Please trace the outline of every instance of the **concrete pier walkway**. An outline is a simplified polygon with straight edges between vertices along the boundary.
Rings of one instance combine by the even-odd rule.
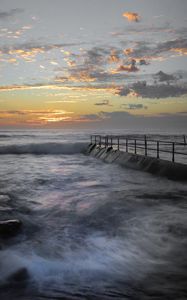
[[[187,181],[187,164],[179,163],[172,160],[170,161],[158,158],[159,157],[153,157],[143,154],[145,155],[135,153],[131,153],[119,150],[119,144],[117,144],[117,149],[115,149],[113,144],[108,145],[100,143],[100,138],[99,143],[95,143],[95,139],[91,142],[87,149],[87,154],[102,160],[108,163],[114,163],[118,164],[122,166],[131,168],[144,171],[161,176],[164,176],[170,179],[174,180]]]

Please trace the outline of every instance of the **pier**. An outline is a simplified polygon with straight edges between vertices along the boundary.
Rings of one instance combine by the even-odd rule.
[[[90,135],[90,144],[87,149],[87,155],[90,155],[108,163],[114,163],[120,165],[120,166],[134,169],[148,172],[157,175],[166,177],[169,179],[183,181],[187,181],[187,145],[184,135],[182,141],[172,141],[167,139],[167,137],[162,139],[154,139],[147,136],[122,136],[106,135],[108,136],[100,135]]]
[[[100,147],[108,148],[110,147],[115,150],[120,150],[124,152],[129,153],[137,154],[145,156],[154,157],[158,159],[163,159],[168,160],[173,162],[179,162],[187,164],[187,148],[186,137],[185,135],[181,136],[181,142],[177,141],[164,140],[164,136],[162,139],[156,139],[150,138],[146,135],[138,136],[134,135],[128,136],[129,135],[124,136],[106,135],[107,136],[101,135],[91,135],[90,140],[91,144],[94,144]]]

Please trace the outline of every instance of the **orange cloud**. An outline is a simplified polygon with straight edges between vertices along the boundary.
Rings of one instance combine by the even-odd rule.
[[[125,55],[129,55],[133,53],[135,51],[131,48],[127,48],[129,49],[126,49],[123,51]]]
[[[89,70],[81,70],[83,71],[78,71],[78,72],[73,74],[73,73],[67,77],[58,77],[54,80],[57,82],[74,82],[78,83],[85,82],[92,82],[96,81],[96,78],[90,74],[89,75]]]
[[[132,59],[131,64],[129,65],[120,65],[116,71],[116,73],[118,73],[122,71],[132,72],[136,72],[139,71],[139,68],[136,67],[136,60]]]
[[[108,60],[110,64],[111,63],[116,63],[120,61],[119,55],[118,54],[116,50],[111,50],[111,52]]]
[[[171,51],[177,52],[181,55],[187,55],[187,48],[172,48]]]
[[[41,48],[33,48],[29,50],[17,49],[11,50],[7,53],[10,55],[16,55],[17,58],[21,58],[28,62],[29,61],[33,61],[33,58],[37,56],[35,55],[41,54],[39,53],[44,53],[45,51]]]
[[[64,110],[48,110],[44,111],[36,110],[10,110],[8,111],[0,111],[0,121],[1,119],[3,123],[8,123],[8,124],[13,122],[15,124],[23,123],[28,124],[44,124],[57,122],[64,121],[70,121],[74,119],[69,115],[73,114],[73,112],[68,112]]]
[[[14,85],[0,86],[0,92],[18,91],[27,90],[44,90],[54,90],[77,91],[92,92],[100,93],[107,92],[115,94],[116,90],[117,87],[114,85],[110,85],[104,86],[106,85],[94,86],[89,85],[73,86],[68,86],[53,84],[44,84],[40,83],[42,84],[30,85]],[[56,81],[62,82],[63,81],[59,79],[58,81],[56,78]],[[83,97],[85,96],[84,94]]]
[[[124,65],[123,65],[119,66],[119,68],[117,70],[117,72],[125,71],[130,72],[136,72],[140,70],[135,66],[129,65],[131,66],[126,65],[128,66]]]
[[[123,14],[123,18],[124,17],[128,19],[128,21],[133,22],[139,22],[140,20],[140,15],[139,17],[138,13],[130,12],[126,12]]]

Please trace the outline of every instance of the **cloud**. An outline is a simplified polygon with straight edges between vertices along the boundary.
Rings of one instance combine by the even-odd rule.
[[[116,82],[123,80],[128,77],[127,73],[134,73],[139,71],[139,66],[148,65],[148,62],[144,59],[137,59],[137,64],[135,59],[130,57],[124,61],[124,50],[120,49],[116,47],[109,47],[94,47],[91,49],[83,51],[80,55],[76,57],[76,61],[74,60],[72,64],[67,68],[58,68],[57,71],[62,72],[62,76],[60,73],[56,76],[55,81],[60,83],[82,83],[86,82],[90,83],[95,82],[93,83],[99,84],[107,82]],[[128,53],[133,52],[128,49]],[[127,74],[121,74],[125,72]]]
[[[64,121],[68,121],[72,120],[71,114],[72,116],[73,112],[68,112],[64,110],[48,110],[44,111],[28,110],[1,110],[0,113],[0,117],[1,123],[4,119],[5,120],[10,123],[10,122],[17,123],[26,123],[40,124],[44,124],[57,122]]]
[[[183,53],[182,49],[187,49],[187,39],[183,38],[178,38],[178,39],[167,41],[163,43],[159,43],[155,49],[155,52],[156,54],[162,52],[171,51],[178,52],[182,51]]]
[[[112,106],[109,101],[110,100],[103,100],[102,102],[98,102],[93,105],[100,106]]]
[[[88,66],[84,66],[80,65],[82,66],[77,66],[73,68],[72,67],[70,71],[69,69],[69,74],[66,76],[56,76],[55,81],[58,82],[80,82],[78,83],[85,82],[92,82],[96,81],[96,76],[94,73],[94,69]]]
[[[177,80],[177,78],[173,75],[167,74],[162,71],[159,71],[156,75],[155,73],[155,78],[159,80],[161,82],[166,82],[164,81],[168,82]]]
[[[128,48],[124,50],[124,54],[128,56],[132,54],[133,53],[133,49],[132,48]]]
[[[175,52],[179,54],[177,55],[186,55],[187,43],[187,39],[179,38],[178,39],[170,40],[165,42],[159,43],[153,46],[151,46],[145,42],[138,42],[136,46],[133,50],[130,56],[136,59],[137,58],[142,58],[147,59],[145,58],[151,59],[159,56],[165,54],[167,55],[166,58],[169,57],[168,52]]]
[[[94,47],[85,51],[79,56],[77,61],[73,63],[67,71],[65,76],[57,76],[57,80],[73,82],[93,82],[100,81],[98,82],[109,80],[111,79],[112,75],[107,68],[109,64],[117,64],[120,60],[120,55],[122,55],[122,51],[114,47]],[[61,70],[64,71],[64,68]]]
[[[117,124],[119,123],[119,120],[123,122],[124,124],[124,118],[128,118],[132,116],[131,114],[125,111],[122,111],[110,112],[101,111],[95,114],[89,114],[81,115],[79,116],[79,120],[80,120],[93,123],[106,124],[106,125],[111,123],[112,124],[113,122]]]
[[[22,126],[28,127],[32,126],[55,127],[59,127],[63,126],[69,128],[92,128],[105,129],[124,128],[131,129],[143,128],[156,129],[160,128],[164,129],[166,128],[170,128],[170,130],[178,128],[181,129],[182,127],[185,131],[187,124],[186,112],[181,112],[174,114],[166,114],[148,115],[132,114],[128,112],[123,110],[119,111],[109,112],[101,111],[95,114],[74,115],[72,112],[68,112],[63,110],[42,110],[38,111],[28,110],[5,110],[0,112],[0,122],[1,126]]]
[[[22,58],[26,60],[30,60],[34,57],[39,54],[42,54],[49,51],[57,49],[62,49],[66,47],[70,47],[79,45],[82,43],[47,43],[49,44],[34,42],[29,42],[25,43],[20,43],[9,46],[1,46],[0,54],[3,55],[3,54],[8,55],[14,55],[19,58]]]
[[[19,38],[29,30],[33,29],[31,25],[26,25],[19,28],[14,29],[6,28],[2,28],[0,31],[0,35],[1,39],[3,36],[3,38],[12,39],[17,39]]]
[[[135,72],[139,71],[139,68],[136,67],[136,60],[132,59],[131,64],[129,65],[121,65],[117,68],[116,72],[126,71],[129,72]]]
[[[178,53],[181,55],[187,55],[187,47],[183,47],[185,48],[173,48],[170,50]]]
[[[134,22],[139,22],[140,21],[140,17],[138,13],[132,12],[125,12],[124,14],[123,12],[123,17],[127,18],[129,20],[127,21]]]
[[[122,107],[127,108],[129,110],[138,110],[145,109],[146,111],[147,107],[147,106],[142,105],[144,104],[136,103],[130,103],[128,104],[122,104]]]
[[[115,50],[117,49],[112,49],[108,59],[109,64],[110,63],[118,63],[120,60],[120,51]]]
[[[18,14],[23,12],[23,10],[18,8],[14,9],[12,9],[8,11],[0,11],[0,20],[5,20]]]
[[[98,85],[92,85],[88,84],[82,85],[71,85],[73,84],[67,85],[61,85],[61,83],[56,82],[53,82],[49,83],[38,83],[34,84],[14,85],[10,85],[0,86],[0,92],[7,92],[11,91],[11,92],[15,91],[30,90],[44,90],[53,90],[58,91],[56,90],[65,91],[86,91],[91,92],[100,93],[103,95],[104,92],[115,94],[118,89],[115,85],[102,84]]]
[[[148,65],[149,63],[144,59],[140,59],[139,62],[140,65]]]
[[[0,86],[0,92],[14,91],[31,90],[45,89],[48,90],[78,90],[82,89],[80,87],[70,86],[62,86],[54,83],[54,82],[52,83],[40,83],[32,84],[14,85],[10,85]]]
[[[83,56],[84,62],[84,64],[89,65],[101,65],[106,63],[107,59],[107,55],[110,55],[110,49],[108,49],[101,47],[94,47],[91,49],[86,51],[84,57]]]
[[[181,85],[177,84],[173,85],[167,84],[163,84],[147,85],[146,81],[142,81],[144,82],[137,82],[128,87],[123,87],[116,92],[121,96],[125,96],[129,94],[130,93],[134,93],[134,95],[140,97],[145,98],[156,99],[172,97],[179,97],[183,95],[187,94],[187,85]],[[128,90],[130,92],[127,94]]]
[[[100,121],[101,119],[100,115],[98,114],[84,114],[86,115],[81,115],[79,116],[79,120],[86,121],[94,121],[95,122],[96,121]]]
[[[182,114],[178,113],[174,114],[166,114],[150,115],[132,114],[126,111],[116,111],[112,112],[100,112],[94,115],[85,115],[81,117],[88,122],[86,126],[90,123],[90,128],[107,129],[121,128],[132,129],[137,130],[137,128],[149,128],[149,130],[166,130],[168,127],[172,132],[172,130],[176,131],[176,129],[181,129],[181,128],[185,130],[187,125],[187,121],[186,114]]]
[[[118,72],[124,71],[129,72],[136,72],[140,70],[135,66],[131,65],[130,66],[126,65],[123,65],[119,66],[119,68],[115,71]]]
[[[56,81],[61,82],[95,82],[99,83],[109,81],[115,81],[119,79],[120,75],[117,75],[117,73],[120,73],[116,71],[118,65],[123,62],[124,55],[123,51],[115,47],[93,47],[93,48],[85,51],[75,59],[78,59],[74,63],[70,65],[70,67],[65,70],[64,68],[57,69],[64,74],[56,76]],[[135,71],[135,61],[132,61],[127,68],[127,72],[131,72]],[[115,72],[113,72],[110,68],[111,63],[113,68],[116,67]]]

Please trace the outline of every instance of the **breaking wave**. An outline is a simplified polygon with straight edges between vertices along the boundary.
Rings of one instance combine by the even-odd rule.
[[[87,145],[87,143],[66,143],[68,144],[62,143],[55,143],[49,142],[51,143],[40,143],[20,144],[21,145],[16,144],[3,146],[0,146],[0,155],[12,154],[15,155],[29,154],[38,155],[51,155],[49,154],[55,155],[66,154],[64,155],[73,154],[83,153],[86,149]]]

